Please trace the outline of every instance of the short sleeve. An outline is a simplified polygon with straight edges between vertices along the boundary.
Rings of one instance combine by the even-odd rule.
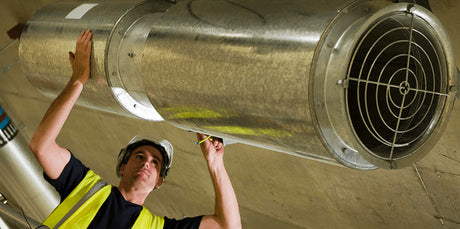
[[[58,178],[56,179],[52,179],[47,176],[45,172],[44,174],[43,172],[45,180],[53,186],[60,195],[61,199],[61,203],[72,191],[84,178],[89,170],[89,169],[71,153],[71,157],[69,161]]]
[[[178,220],[174,219],[170,219],[166,217],[164,217],[165,220],[164,229],[198,229],[202,220],[203,216],[198,216],[196,217],[189,218],[185,218]]]

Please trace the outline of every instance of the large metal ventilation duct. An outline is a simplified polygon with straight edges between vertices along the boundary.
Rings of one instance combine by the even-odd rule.
[[[454,102],[457,73],[451,44],[445,30],[433,14],[422,6],[409,3],[397,3],[387,0],[340,0],[318,1],[283,0],[188,0],[175,3],[157,0],[137,4],[106,2],[93,3],[67,2],[54,3],[36,12],[26,25],[20,44],[20,56],[23,69],[35,86],[50,96],[57,96],[71,75],[66,53],[72,49],[81,30],[91,28],[94,34],[94,45],[92,77],[79,101],[81,105],[107,111],[140,117],[149,120],[166,120],[179,127],[208,133],[245,143],[326,162],[343,164],[356,169],[399,168],[416,162],[434,146],[446,124]]]
[[[59,203],[60,198],[54,188],[45,181],[43,177],[43,171],[28,146],[28,141],[21,135],[13,122],[0,106],[0,192],[9,198],[8,200],[16,204],[28,215],[37,220],[44,220]],[[0,219],[6,215],[11,218],[9,215],[14,213],[5,210],[7,207],[0,203]]]

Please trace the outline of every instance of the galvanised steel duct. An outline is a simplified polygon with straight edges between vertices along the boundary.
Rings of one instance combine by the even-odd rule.
[[[10,202],[13,202],[23,209],[24,213],[36,220],[44,220],[59,203],[60,199],[54,188],[45,181],[43,177],[43,171],[28,146],[28,141],[21,135],[13,122],[3,109],[4,108],[0,107],[0,192],[6,196]],[[9,212],[4,211],[6,207],[1,207],[0,212],[0,217]]]
[[[48,227],[44,225],[43,225],[34,219],[27,216],[22,211],[15,208],[6,204],[0,203],[0,228],[3,229],[7,229],[11,228],[14,229],[23,228],[44,229],[48,229]]]
[[[412,164],[421,158],[434,146],[446,124],[453,105],[456,91],[456,69],[452,47],[446,32],[433,14],[422,6],[411,3],[395,3],[389,0],[340,0],[318,1],[282,0],[189,0],[174,2],[155,0],[137,4],[107,2],[85,3],[76,2],[54,3],[38,11],[28,22],[21,38],[20,55],[23,70],[35,86],[50,96],[57,96],[71,75],[66,53],[72,49],[81,30],[89,27],[93,31],[94,51],[92,61],[92,77],[79,101],[83,106],[151,120],[166,120],[179,127],[207,133],[249,144],[330,163],[339,162],[355,169],[398,168]]]

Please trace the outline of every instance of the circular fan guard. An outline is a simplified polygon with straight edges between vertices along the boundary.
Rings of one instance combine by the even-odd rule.
[[[436,126],[438,122],[448,95],[446,62],[438,41],[421,18],[414,14],[404,12],[384,17],[379,20],[363,35],[354,52],[347,75],[348,85],[346,92],[346,98],[349,117],[355,133],[362,145],[374,156],[384,160],[393,161],[407,156],[420,147]]]

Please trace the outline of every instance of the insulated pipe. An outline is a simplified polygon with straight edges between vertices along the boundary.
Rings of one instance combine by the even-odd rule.
[[[34,219],[27,216],[21,211],[12,207],[7,204],[4,204],[0,203],[0,227],[2,224],[7,227],[5,227],[5,229],[10,228],[28,228],[39,229],[39,228],[43,229],[48,228],[48,227],[38,222]],[[1,229],[4,229],[2,225]]]
[[[54,3],[40,10],[26,24],[20,46],[20,56],[24,71],[35,86],[51,96],[56,96],[68,81],[70,70],[65,56],[73,47],[78,33],[85,28],[91,28],[94,34],[93,39],[92,77],[78,103],[85,106],[154,121],[164,119],[181,128],[194,130],[253,145],[329,163],[341,163],[354,169],[401,168],[420,160],[436,143],[447,122],[456,92],[456,70],[452,47],[446,32],[433,14],[421,6],[410,3],[397,3],[387,0],[342,0],[324,1],[272,0],[226,1],[186,0],[175,3],[157,0],[140,3]]]
[[[37,220],[44,220],[59,203],[59,197],[54,188],[47,183],[43,177],[43,171],[28,146],[28,143],[20,133],[10,118],[0,106],[0,187],[0,191],[8,197],[8,199],[19,205],[24,211],[28,215]]]

